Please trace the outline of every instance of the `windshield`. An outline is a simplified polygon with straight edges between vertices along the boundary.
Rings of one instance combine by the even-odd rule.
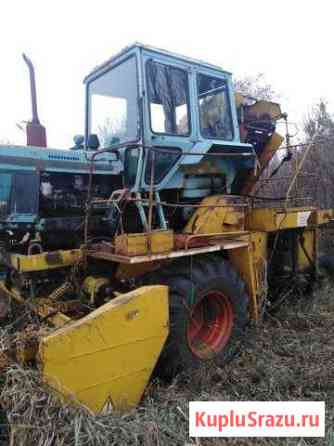
[[[98,135],[101,148],[107,148],[111,145],[123,142],[138,140],[138,105],[137,72],[136,61],[135,57],[132,57],[89,83],[88,90],[88,118],[88,134],[94,133]]]

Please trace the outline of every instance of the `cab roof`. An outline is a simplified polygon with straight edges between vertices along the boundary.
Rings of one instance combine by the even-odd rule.
[[[103,63],[95,67],[84,79],[84,84],[88,81],[93,77],[95,77],[102,72],[108,69],[110,66],[128,53],[129,53],[136,48],[154,53],[172,58],[179,60],[185,61],[187,63],[220,71],[228,74],[232,74],[230,72],[223,70],[220,66],[208,63],[204,61],[192,58],[165,50],[154,47],[153,46],[145,45],[139,42],[136,42],[124,48],[119,52],[114,55]]]

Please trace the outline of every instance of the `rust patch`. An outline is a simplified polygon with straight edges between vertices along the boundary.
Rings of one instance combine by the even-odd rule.
[[[126,314],[126,320],[130,321],[134,319],[134,318],[138,316],[139,312],[140,311],[136,309],[131,311]]]
[[[55,251],[56,252],[50,252],[46,254],[46,261],[49,265],[53,265],[57,264],[62,263],[62,257],[59,252]]]

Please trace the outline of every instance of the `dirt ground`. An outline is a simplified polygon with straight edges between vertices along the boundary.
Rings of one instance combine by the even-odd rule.
[[[12,426],[11,437],[12,445],[36,446],[101,445],[197,446],[218,445],[300,446],[323,445],[334,446],[334,344],[333,340],[334,304],[334,284],[326,281],[322,288],[311,296],[290,300],[257,327],[250,328],[246,343],[240,356],[220,370],[214,364],[194,374],[181,376],[171,384],[152,383],[146,393],[143,403],[138,409],[127,415],[108,415],[93,417],[82,409],[62,406],[55,397],[47,393],[40,383],[38,373],[16,367],[8,368],[1,392],[1,401],[6,410]],[[191,439],[188,435],[188,404],[189,400],[326,400],[326,438],[283,439]],[[0,445],[6,445],[10,441],[4,436]]]

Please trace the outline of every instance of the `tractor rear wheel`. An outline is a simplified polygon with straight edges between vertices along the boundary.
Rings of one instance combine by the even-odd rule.
[[[219,256],[207,255],[173,263],[163,269],[152,273],[144,279],[144,284],[164,284],[169,286],[170,318],[170,333],[156,368],[156,374],[166,379],[171,379],[178,373],[189,368],[195,368],[205,361],[213,360],[219,365],[223,365],[234,356],[239,347],[248,322],[248,297],[245,291],[245,285],[231,265]]]

